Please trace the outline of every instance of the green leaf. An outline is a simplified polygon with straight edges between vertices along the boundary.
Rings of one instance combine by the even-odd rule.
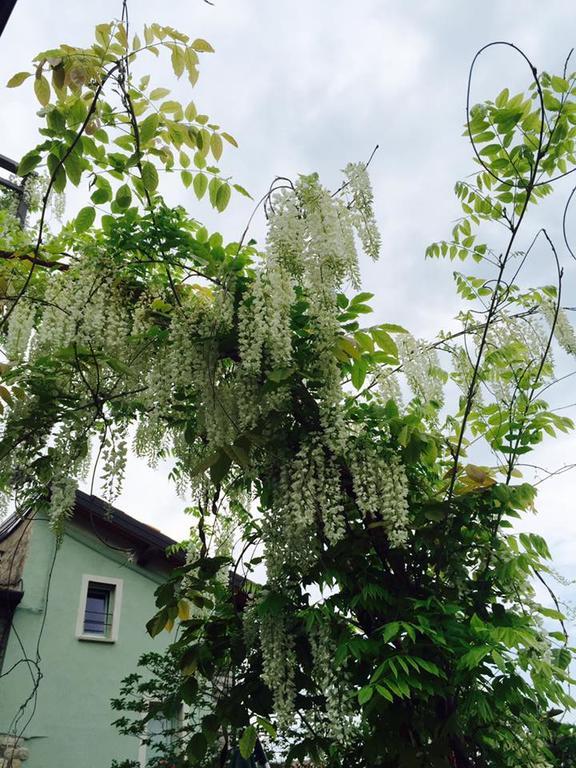
[[[118,189],[116,193],[115,200],[118,207],[122,210],[129,208],[132,200],[132,193],[130,187],[126,184],[122,184]]]
[[[23,83],[27,78],[31,77],[31,73],[27,72],[19,72],[12,76],[7,83],[7,88],[13,88],[17,87]]]
[[[558,76],[551,76],[551,83],[552,87],[556,92],[563,93],[569,91],[570,85],[568,81]]]
[[[179,46],[175,45],[172,49],[171,60],[173,70],[177,78],[180,78],[184,71],[185,67],[185,59],[184,54],[182,50]]]
[[[377,345],[384,351],[395,357],[398,357],[398,349],[396,344],[390,335],[385,331],[380,328],[375,328],[371,330],[372,336]]]
[[[50,86],[47,79],[42,75],[38,76],[40,77],[36,77],[34,84],[34,89],[36,96],[38,100],[42,106],[47,106],[50,100]]]
[[[76,232],[80,233],[89,229],[92,225],[95,219],[96,212],[92,206],[86,206],[80,210],[75,219],[74,225]]]
[[[257,738],[257,732],[255,726],[249,725],[244,731],[239,741],[239,749],[241,754],[244,759],[248,759],[253,753]]]
[[[400,630],[400,622],[391,622],[386,625],[382,633],[382,641],[387,644],[391,639],[397,635]]]
[[[153,163],[149,161],[145,161],[142,165],[142,180],[148,192],[153,193],[157,189],[159,180],[158,173],[156,168]]]
[[[223,149],[223,145],[221,137],[215,133],[211,135],[210,144],[212,154],[217,161],[219,160],[222,154]]]
[[[25,176],[35,169],[42,159],[40,154],[36,150],[32,150],[24,156],[21,160],[19,164],[17,173],[21,176]]]
[[[203,173],[199,172],[194,176],[193,187],[197,198],[200,199],[204,196],[208,186],[208,179]]]
[[[222,138],[232,145],[233,146],[237,148],[238,144],[234,137],[229,134],[225,132],[221,133]]]
[[[96,182],[96,189],[91,196],[91,200],[96,204],[101,204],[110,201],[112,198],[112,189],[110,183],[104,177],[99,177]]]
[[[197,112],[194,102],[190,102],[185,109],[184,114],[187,121],[191,122],[196,118]]]
[[[151,637],[157,636],[165,627],[168,621],[168,614],[166,609],[162,609],[151,619],[146,623],[146,628]]]
[[[213,207],[217,207],[216,199],[219,188],[221,183],[219,179],[214,176],[210,181],[208,186],[209,196],[210,201]]]
[[[65,189],[67,177],[64,169],[62,166],[58,166],[53,174],[53,188],[57,193],[61,193]]]
[[[262,717],[257,716],[257,721],[261,728],[267,733],[270,738],[274,739],[278,736],[275,727],[269,721]]]
[[[367,362],[362,358],[355,360],[355,361],[352,367],[351,376],[352,384],[357,390],[361,389],[364,382],[367,374],[368,366]]]
[[[163,98],[169,94],[171,90],[164,88],[156,88],[151,91],[149,95],[152,100],[157,100]]]
[[[386,688],[383,685],[377,684],[376,689],[381,696],[390,702],[394,702],[394,698],[391,692]]]
[[[501,108],[506,104],[509,98],[509,88],[504,88],[496,98],[495,103],[496,107]]]
[[[219,452],[217,460],[210,466],[210,476],[214,485],[219,485],[227,474],[232,462],[231,457],[223,451]]]
[[[139,136],[141,145],[147,144],[156,134],[159,123],[159,115],[155,113],[148,116],[139,126]]]
[[[217,210],[221,212],[224,211],[227,206],[230,199],[231,192],[228,184],[224,182],[218,188],[215,201]]]
[[[235,184],[234,183],[233,188],[242,195],[249,198],[249,199],[253,199],[249,192],[243,187],[239,184]]]
[[[67,175],[71,182],[76,186],[78,186],[81,180],[84,164],[81,157],[75,152],[71,152],[64,161],[64,165],[66,170]]]
[[[201,760],[206,753],[208,745],[205,735],[201,732],[197,732],[190,738],[186,747],[186,753],[188,758],[195,762]]]
[[[369,686],[361,688],[358,694],[358,701],[360,705],[364,705],[372,698],[374,691],[373,687]]]
[[[562,613],[556,610],[542,606],[537,609],[539,613],[548,618],[555,620],[562,621],[566,619],[566,616]]]

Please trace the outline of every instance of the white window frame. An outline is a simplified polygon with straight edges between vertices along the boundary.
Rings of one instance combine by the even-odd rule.
[[[121,612],[122,602],[123,580],[119,579],[102,576],[84,574],[82,579],[79,608],[78,607],[76,626],[76,637],[78,640],[95,642],[114,643],[118,640],[120,616]],[[110,587],[113,594],[112,623],[109,636],[93,634],[84,632],[84,626],[87,596],[90,583],[101,584]]]
[[[149,737],[146,727],[146,731],[140,739],[138,754],[138,761],[140,768],[147,768],[148,754],[148,748],[150,745],[145,741]],[[185,721],[189,708],[183,701],[178,714],[174,719],[177,723],[177,729],[183,729]],[[144,718],[144,713],[141,718]],[[151,755],[152,758],[155,755]]]

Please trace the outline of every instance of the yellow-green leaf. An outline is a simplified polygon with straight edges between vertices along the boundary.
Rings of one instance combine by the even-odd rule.
[[[34,85],[34,89],[36,96],[38,100],[42,106],[47,106],[50,100],[50,86],[48,80],[42,75],[41,75],[35,79]]]
[[[211,135],[210,143],[212,154],[217,161],[219,160],[222,154],[223,148],[221,136],[215,133]]]
[[[155,88],[150,93],[150,97],[153,101],[164,97],[170,94],[170,90],[165,88]]]
[[[237,148],[238,146],[237,142],[234,137],[229,134],[225,132],[222,132],[221,135],[223,139],[224,139],[233,146]]]
[[[194,50],[198,52],[214,52],[213,48],[206,40],[202,39],[197,39],[190,45]]]
[[[176,76],[180,78],[184,71],[185,67],[185,61],[184,54],[179,46],[175,45],[172,49],[171,60],[173,69]]]
[[[148,116],[139,126],[139,134],[140,142],[143,146],[154,137],[158,128],[159,122],[159,115],[155,113]]]
[[[208,179],[204,174],[199,172],[195,175],[194,179],[193,184],[194,191],[198,199],[201,199],[204,195],[208,186]]]
[[[25,72],[19,72],[11,77],[7,84],[7,88],[13,88],[17,87],[23,83],[27,78],[31,77],[31,73]]]

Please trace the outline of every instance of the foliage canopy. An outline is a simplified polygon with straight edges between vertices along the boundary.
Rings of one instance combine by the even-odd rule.
[[[112,501],[122,482],[129,443],[152,464],[169,457],[175,483],[194,499],[187,561],[157,593],[158,612],[147,625],[151,636],[179,625],[168,657],[147,657],[148,675],[130,675],[115,706],[125,711],[117,725],[135,734],[154,716],[174,717],[184,701],[191,712],[170,746],[160,745],[156,765],[229,765],[232,755],[250,757],[258,738],[278,756],[326,766],[545,768],[560,757],[559,727],[549,710],[565,711],[575,703],[567,691],[571,653],[559,606],[540,605],[532,582],[548,583],[550,552],[541,536],[514,532],[514,520],[533,507],[536,488],[521,477],[519,466],[542,439],[573,427],[543,399],[554,379],[553,345],[576,354],[576,337],[560,305],[561,267],[547,230],[527,238],[530,208],[576,165],[576,75],[551,76],[531,68],[529,91],[512,96],[505,88],[495,100],[469,107],[467,125],[477,172],[455,189],[463,211],[449,238],[429,246],[428,256],[472,262],[478,273],[454,273],[462,305],[456,330],[424,343],[395,323],[365,324],[373,294],[361,291],[356,245],[377,259],[380,242],[365,163],[348,164],[342,186],[331,193],[315,175],[275,179],[263,202],[268,224],[267,246],[223,241],[180,207],[169,208],[160,194],[161,173],[179,173],[185,186],[223,212],[238,186],[218,170],[224,145],[236,142],[191,102],[185,107],[131,71],[142,54],[169,54],[175,75],[196,83],[199,56],[212,50],[208,43],[154,23],[131,39],[126,19],[97,27],[95,43],[84,50],[66,45],[38,54],[33,72],[14,75],[11,88],[31,81],[45,121],[41,143],[19,163],[23,177],[47,168],[48,178],[33,226],[21,231],[8,204],[0,212],[3,352],[1,396],[4,402],[0,481],[19,507],[46,511],[58,536],[67,522],[78,478],[91,467],[92,445],[107,497]],[[54,196],[87,180],[91,202],[54,234],[48,228],[48,203]],[[549,248],[555,285],[523,286],[521,267],[536,248]],[[264,580],[246,578],[263,563]]]

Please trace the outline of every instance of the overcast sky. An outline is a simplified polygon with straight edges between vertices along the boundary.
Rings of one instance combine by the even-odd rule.
[[[131,0],[130,17],[132,31],[153,20],[210,40],[217,54],[203,56],[200,81],[193,94],[183,81],[173,91],[185,103],[191,98],[238,140],[241,149],[226,153],[220,165],[258,198],[276,175],[291,176],[318,170],[328,187],[338,185],[339,171],[348,161],[366,159],[376,144],[380,146],[371,166],[383,243],[382,261],[375,265],[362,262],[366,288],[378,294],[376,320],[402,323],[417,335],[431,337],[449,322],[457,307],[451,276],[454,264],[424,261],[425,245],[446,235],[458,211],[452,192],[454,182],[473,171],[469,148],[462,136],[468,67],[476,50],[492,40],[510,40],[524,49],[539,69],[560,73],[565,57],[576,41],[575,14],[570,3],[558,0],[490,0],[474,3],[451,0],[214,0],[214,7],[200,0],[176,0],[160,3],[149,0]],[[93,26],[119,15],[121,0],[58,0],[19,0],[0,43],[0,81],[3,85],[14,72],[27,69],[34,54],[63,42],[82,45],[91,42]],[[164,473],[150,471],[133,459],[124,493],[118,503],[125,511],[177,537],[186,534],[186,519]],[[544,533],[551,543],[559,570],[575,576],[576,517],[574,509],[576,475],[569,473],[541,485],[540,515],[525,526]],[[15,91],[1,87],[0,153],[18,158],[36,143],[36,105],[28,83]],[[518,90],[529,84],[527,67],[509,53],[493,52],[481,62],[475,83],[474,100],[496,95],[507,84]],[[192,195],[169,188],[169,196],[232,240],[239,237],[251,212],[251,203],[237,196],[220,217],[194,202]],[[552,469],[576,460],[576,439],[568,438],[549,445],[539,459]],[[565,190],[535,216],[524,234],[526,243],[544,218],[551,232],[557,234]],[[530,268],[530,278],[539,283],[552,282],[549,260],[538,255]],[[576,306],[576,282],[572,263],[563,255],[566,271],[565,304]],[[166,85],[172,73],[151,56],[150,67],[155,85]],[[576,386],[567,386],[557,395],[556,406],[575,401]],[[255,221],[254,236],[262,239],[262,218]]]

